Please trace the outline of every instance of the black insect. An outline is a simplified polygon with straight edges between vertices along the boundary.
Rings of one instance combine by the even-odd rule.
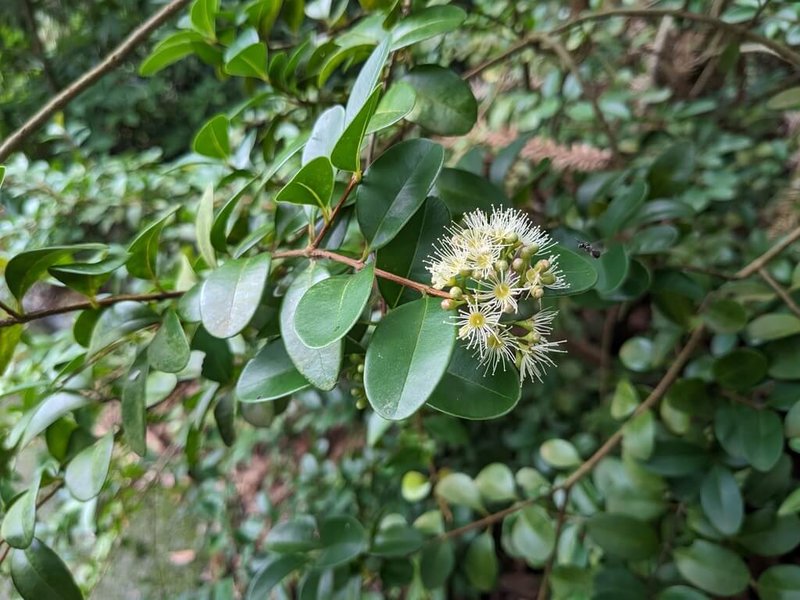
[[[601,256],[601,251],[593,247],[589,242],[578,240],[578,247],[586,252],[596,259]]]

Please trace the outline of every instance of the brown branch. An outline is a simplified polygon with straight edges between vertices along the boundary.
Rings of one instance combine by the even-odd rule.
[[[1,301],[0,302],[0,308],[12,317],[15,318],[20,318],[20,314],[5,303]]]
[[[182,296],[184,292],[180,291],[163,292],[144,294],[124,294],[98,299],[93,302],[87,301],[74,304],[20,314],[15,317],[8,318],[0,321],[0,328],[11,326],[16,324],[25,323],[55,315],[64,314],[77,311],[109,306],[115,304],[126,301],[143,302],[157,301],[175,298]]]
[[[7,157],[21,145],[23,141],[50,119],[57,112],[66,106],[73,99],[119,65],[133,50],[147,39],[153,31],[159,27],[168,19],[188,4],[190,0],[173,0],[137,28],[99,63],[53,97],[19,128],[6,138],[0,146],[0,162],[4,161]]]
[[[763,267],[757,271],[758,273],[764,280],[776,293],[787,306],[791,312],[800,318],[800,306],[798,306],[787,292]]]
[[[735,277],[739,279],[745,278],[755,273],[762,268],[776,256],[789,246],[800,238],[800,226],[792,231],[782,240],[776,244],[763,254],[735,274]]]
[[[346,187],[340,199],[332,211],[329,219],[322,226],[319,232],[309,247],[315,249],[317,248],[337,217],[339,212],[347,200],[349,196],[360,180],[360,176],[353,174]]]
[[[555,539],[553,549],[551,554],[545,565],[537,596],[537,600],[547,600],[548,592],[548,581],[553,569],[554,564],[556,560],[560,536],[566,519],[566,512],[569,501],[570,493],[569,488],[564,495],[562,506],[559,509],[555,531]]]

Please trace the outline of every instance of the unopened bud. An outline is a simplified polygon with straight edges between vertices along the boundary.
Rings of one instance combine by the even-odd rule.
[[[531,343],[535,344],[539,342],[541,338],[540,334],[536,331],[532,329],[524,338],[525,340]]]
[[[546,270],[550,268],[551,264],[549,260],[547,259],[541,259],[536,263],[536,267],[542,270]]]
[[[472,277],[473,274],[471,269],[462,269],[459,273],[460,276],[465,277],[467,278]]]
[[[551,285],[555,283],[556,281],[556,277],[553,273],[548,271],[544,273],[541,277],[541,281],[546,285]]]
[[[356,371],[359,373],[363,373],[364,371],[364,366],[363,364],[359,364],[357,367]]]
[[[535,299],[540,299],[542,298],[544,294],[544,290],[542,287],[538,286],[532,289],[531,296]]]
[[[508,262],[505,260],[499,260],[495,262],[494,266],[496,270],[502,273],[508,270],[509,266]]]
[[[362,397],[363,393],[363,392],[362,388],[358,387],[353,387],[350,392],[353,397],[358,398]]]
[[[527,281],[532,283],[538,279],[539,275],[539,271],[535,268],[531,268],[526,271],[525,276],[525,277]]]
[[[463,296],[463,292],[461,288],[457,286],[453,286],[449,291],[450,294],[452,298],[457,299],[457,300],[462,298]]]
[[[447,281],[447,286],[450,287],[455,286],[457,283],[457,281],[455,277],[450,277]]]
[[[361,355],[356,353],[354,353],[349,355],[349,359],[351,363],[356,364],[360,363],[362,360]]]
[[[516,232],[513,232],[507,235],[506,235],[504,239],[505,243],[509,244],[513,244],[517,242],[519,238]]]
[[[446,299],[442,300],[441,305],[442,309],[448,311],[453,309],[454,308],[453,303],[450,299]]]
[[[362,410],[366,408],[367,406],[367,400],[364,398],[359,398],[356,402],[356,407],[358,410]]]

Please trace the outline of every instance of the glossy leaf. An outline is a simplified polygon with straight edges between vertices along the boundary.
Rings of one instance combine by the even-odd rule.
[[[404,524],[395,524],[384,528],[379,529],[375,535],[370,550],[371,554],[387,557],[391,557],[406,556],[420,549],[425,541],[424,535],[417,529]]]
[[[255,29],[246,29],[239,36],[226,50],[223,57],[225,62],[224,69],[226,73],[237,76],[258,78],[263,80],[267,80],[267,47],[259,41],[258,34]]]
[[[69,246],[55,246],[22,252],[10,259],[5,267],[5,279],[9,290],[17,300],[21,301],[27,290],[37,281],[47,274],[49,268],[82,251],[96,251],[106,248],[101,244],[76,244]]]
[[[435,36],[447,33],[456,29],[466,20],[466,13],[460,8],[450,5],[445,6],[430,6],[412,14],[399,22],[392,31],[391,37],[392,43],[390,48],[394,51],[415,44]]]
[[[429,406],[444,413],[461,418],[477,420],[493,419],[508,413],[517,405],[521,395],[521,389],[518,372],[511,364],[504,370],[500,366],[493,374],[487,371],[485,366],[481,366],[471,350],[467,350],[463,344],[457,343],[446,372],[428,400]]]
[[[747,322],[747,314],[744,308],[740,303],[733,300],[725,299],[721,299],[710,303],[703,314],[703,319],[710,329],[716,333],[723,334],[735,333],[744,328]]]
[[[675,563],[680,574],[693,585],[709,593],[724,596],[739,594],[746,589],[750,577],[747,567],[740,557],[732,551],[721,546],[702,540],[697,539],[689,548],[679,548],[674,551]]]
[[[66,565],[55,552],[38,539],[34,539],[30,546],[23,550],[13,550],[11,557],[11,576],[16,590],[24,600],[82,600],[83,596],[73,579]]]
[[[330,160],[324,156],[319,156],[306,164],[279,192],[276,197],[276,201],[314,206],[326,210],[330,204],[334,183],[334,172]]]
[[[159,322],[159,316],[150,308],[146,305],[135,302],[121,302],[103,310],[92,329],[87,355],[91,357],[112,344],[120,342],[129,334]]]
[[[41,480],[38,474],[31,483],[31,487],[16,498],[7,510],[3,518],[0,534],[5,542],[13,548],[24,549],[29,547],[34,540],[36,520],[36,503]]]
[[[201,317],[204,326],[211,335],[221,338],[229,338],[241,332],[249,324],[257,309],[265,289],[271,261],[270,254],[265,253],[255,256],[229,260],[210,274],[203,285],[200,300]]]
[[[371,295],[374,278],[374,264],[370,263],[355,274],[347,274],[324,279],[313,285],[303,296],[297,306],[294,324],[295,330],[302,342],[310,348],[323,348],[344,337],[361,315]],[[320,310],[325,307],[324,315],[321,319]]]
[[[605,212],[598,220],[598,227],[604,237],[611,237],[622,229],[632,218],[644,203],[648,193],[648,185],[643,181],[637,180],[629,188],[612,200]]]
[[[295,367],[307,380],[320,389],[329,390],[334,388],[338,380],[343,353],[344,341],[340,340],[321,348],[312,348],[303,343],[295,328],[295,321],[298,305],[308,290],[315,284],[329,277],[328,273],[318,262],[313,262],[303,271],[297,275],[285,293],[280,311],[280,330],[285,347]],[[317,308],[317,319],[320,314]]]
[[[656,555],[659,550],[659,542],[657,534],[651,525],[627,515],[606,513],[597,513],[590,518],[587,523],[587,532],[594,542],[610,554],[626,559],[637,560]]]
[[[747,335],[753,344],[758,344],[794,335],[800,334],[800,318],[790,314],[773,313],[759,316],[748,324],[746,330]]]
[[[743,501],[739,487],[731,472],[723,467],[715,466],[704,478],[701,489],[701,504],[708,520],[724,535],[732,535],[738,531],[741,526],[744,515]]]
[[[761,471],[768,471],[775,465],[780,458],[783,448],[783,427],[780,419],[776,413],[770,410],[759,410],[747,409],[740,414],[747,417],[740,422],[743,457],[755,468]]]
[[[578,466],[581,462],[581,458],[573,444],[565,440],[556,438],[547,441],[542,444],[540,448],[540,453],[543,459],[548,463],[557,468],[568,468]]]
[[[535,566],[543,564],[553,551],[555,544],[555,524],[542,507],[534,505],[522,509],[512,528],[511,537],[514,547],[530,565]]]
[[[206,378],[224,384],[231,382],[233,371],[233,358],[227,341],[210,335],[201,324],[194,334],[190,347],[191,349],[200,351],[205,354],[202,366],[202,375]]]
[[[375,89],[378,84],[389,54],[390,39],[388,37],[378,44],[362,67],[351,89],[345,111],[345,124],[349,126],[355,121],[358,115],[363,114],[365,108],[375,97]],[[366,125],[366,121],[360,127],[362,133]]]
[[[321,550],[316,559],[315,567],[320,569],[334,567],[349,562],[366,550],[367,546],[366,532],[361,524],[355,518],[347,516],[332,516],[321,521],[319,527]]]
[[[715,378],[722,386],[738,390],[744,390],[752,387],[763,379],[767,371],[768,362],[764,355],[754,350],[747,348],[741,348],[717,359],[713,365],[713,373]]]
[[[466,506],[480,512],[485,512],[485,508],[482,501],[480,490],[474,480],[467,475],[460,473],[449,473],[440,479],[435,488],[435,495],[448,503],[455,505]]]
[[[477,103],[468,84],[452,70],[435,65],[421,65],[411,70],[402,80],[413,88],[416,94],[415,106],[408,119],[434,133],[441,135],[464,135],[471,130],[477,119]]]
[[[150,344],[147,352],[150,365],[153,369],[170,373],[177,373],[184,369],[190,360],[190,348],[179,319],[174,311],[170,309],[165,314],[161,326]]]
[[[800,566],[792,564],[782,564],[769,567],[759,577],[756,587],[760,600],[795,600],[800,594]]]
[[[593,288],[597,282],[598,274],[592,259],[577,253],[557,243],[549,252],[556,256],[558,267],[561,271],[565,280],[569,285],[567,289],[547,290],[545,296],[562,296],[578,294]]]
[[[146,443],[146,387],[149,368],[146,353],[142,352],[137,356],[128,372],[123,376],[121,404],[121,418],[126,442],[133,451],[140,456],[144,456],[147,450]]]
[[[455,554],[452,544],[448,539],[443,541],[436,541],[426,544],[423,548],[420,558],[420,575],[423,583],[426,589],[432,590],[443,586],[451,574],[455,566]]]
[[[345,171],[361,173],[361,152],[368,123],[375,111],[382,91],[378,86],[367,99],[359,112],[355,114],[343,132],[331,153],[331,161],[334,166]]]
[[[127,270],[133,277],[155,281],[157,280],[157,257],[161,232],[166,224],[167,220],[177,211],[177,207],[171,210],[158,220],[148,226],[133,240],[128,248],[129,257],[126,263]]]
[[[399,307],[387,315],[377,326],[366,354],[364,380],[367,397],[374,410],[382,417],[392,420],[399,420],[409,417],[425,403],[446,371],[455,342],[455,327],[447,321],[448,314],[434,298],[427,297]]]
[[[414,281],[423,282],[429,281],[430,275],[426,268],[425,261],[428,256],[432,255],[435,242],[450,223],[450,215],[444,204],[436,197],[429,197],[393,240],[381,249],[376,258],[376,266],[381,269]],[[378,286],[384,299],[390,307],[395,307],[399,304],[418,298],[418,293],[392,281],[380,277]]]
[[[245,598],[248,600],[262,600],[271,596],[271,591],[286,577],[293,571],[301,567],[307,560],[306,556],[298,555],[287,555],[283,556],[271,557],[267,562],[253,577],[247,590]]]
[[[359,225],[371,248],[378,249],[390,242],[412,217],[423,203],[443,164],[444,154],[442,147],[428,140],[414,139],[395,145],[378,158],[368,169],[357,191],[356,210]]]
[[[302,515],[291,520],[279,523],[271,528],[266,538],[265,543],[266,548],[272,551],[280,553],[289,553],[306,552],[318,548],[320,543],[316,520],[312,516]]]
[[[502,189],[483,177],[460,169],[444,168],[437,179],[435,187],[435,194],[443,201],[454,218],[460,217],[464,213],[479,209],[489,213],[493,206],[511,207],[511,204]]]
[[[228,133],[229,121],[227,116],[222,113],[213,117],[203,125],[195,137],[192,144],[192,149],[197,153],[211,158],[222,159],[229,157],[231,152]]]
[[[211,39],[216,39],[215,20],[216,14],[219,8],[219,0],[194,0],[190,12],[190,21],[195,30],[207,37]]]
[[[686,186],[694,171],[695,165],[695,146],[690,142],[682,141],[674,144],[667,149],[654,161],[648,173],[648,181],[652,198],[663,198],[672,196],[682,191]]]
[[[309,383],[296,369],[287,353],[282,340],[276,339],[266,344],[245,366],[239,378],[236,388],[237,397],[242,402],[260,402],[277,399],[294,393],[308,387]]]
[[[479,591],[490,591],[494,588],[499,569],[495,549],[494,540],[489,532],[484,532],[473,539],[470,543],[464,559],[463,569],[470,583]]]
[[[15,350],[25,327],[21,324],[5,326],[0,331],[0,376],[2,376],[8,366],[13,359]]]
[[[215,250],[211,240],[211,233],[214,217],[214,191],[213,187],[210,183],[206,188],[200,201],[195,222],[195,227],[197,239],[197,245],[201,256],[209,268],[216,268],[217,264]]]
[[[380,101],[368,124],[366,133],[369,134],[382,130],[396,123],[408,115],[412,110],[415,104],[416,99],[416,95],[413,88],[407,84],[402,82],[396,82],[390,86]]]
[[[338,105],[326,110],[316,119],[310,135],[303,148],[302,159],[302,166],[306,165],[313,160],[320,157],[330,157],[334,147],[341,137],[345,127],[345,109]]]
[[[20,442],[21,447],[25,446],[34,438],[59,419],[68,413],[89,404],[89,400],[85,397],[74,393],[66,392],[59,392],[45,398],[39,405],[25,428],[25,430]]]
[[[112,455],[114,443],[113,433],[108,433],[76,455],[67,466],[65,474],[65,483],[71,494],[77,499],[83,501],[88,501],[99,494],[106,480]]]
[[[157,73],[185,57],[194,53],[194,44],[202,40],[202,36],[193,31],[178,31],[168,36],[159,42],[141,64],[138,71],[141,76],[148,77]]]
[[[49,268],[48,273],[72,289],[93,298],[115,271],[124,265],[127,261],[129,255],[125,254],[112,255],[93,263],[73,263],[54,266]]]

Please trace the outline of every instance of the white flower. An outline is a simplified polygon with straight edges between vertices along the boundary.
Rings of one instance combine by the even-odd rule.
[[[535,332],[541,336],[548,336],[552,331],[552,324],[558,313],[558,311],[547,309],[538,312],[532,319],[532,327]]]
[[[487,337],[485,347],[485,353],[481,356],[480,365],[486,365],[485,374],[491,365],[493,375],[498,365],[502,363],[503,371],[505,371],[507,362],[514,364],[516,353],[519,347],[518,337],[514,336],[509,327],[500,325],[494,332]]]
[[[426,269],[431,273],[432,279],[432,286],[437,289],[441,289],[447,286],[449,281],[456,276],[463,270],[468,269],[467,254],[464,249],[452,245],[446,242],[440,240],[438,246],[434,251],[434,257],[426,259]]]
[[[476,292],[476,298],[481,301],[490,303],[498,307],[502,312],[515,313],[517,310],[517,301],[516,297],[525,290],[519,286],[519,275],[508,269],[499,273],[493,271],[484,283],[485,288],[481,289]]]
[[[551,353],[562,353],[566,352],[558,347],[564,341],[550,342],[542,339],[540,342],[531,344],[520,344],[519,351],[517,355],[517,363],[522,381],[529,377],[531,381],[537,380],[541,382],[544,373],[547,367],[551,366],[556,367],[555,363],[549,355]]]
[[[495,272],[495,263],[500,259],[500,247],[492,245],[486,245],[472,251],[467,254],[467,264],[469,269],[472,270],[474,278],[479,279],[487,278]]]
[[[488,337],[496,333],[497,328],[501,314],[495,307],[489,304],[483,304],[468,298],[466,305],[459,313],[456,323],[459,327],[458,338],[467,340],[467,349],[477,348],[480,356],[484,356],[486,349],[486,341]]]

